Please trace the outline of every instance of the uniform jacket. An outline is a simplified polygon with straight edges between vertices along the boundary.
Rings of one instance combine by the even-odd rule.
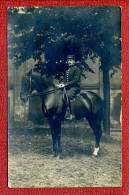
[[[79,87],[79,84],[81,75],[81,71],[78,67],[74,66],[71,67],[70,66],[66,72],[65,77],[65,84],[66,84],[70,87]]]

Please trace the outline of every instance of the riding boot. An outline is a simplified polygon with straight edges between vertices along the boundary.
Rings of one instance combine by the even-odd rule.
[[[75,119],[75,117],[72,112],[71,101],[69,100],[68,104],[70,115],[67,119],[66,117],[67,120],[71,120]]]

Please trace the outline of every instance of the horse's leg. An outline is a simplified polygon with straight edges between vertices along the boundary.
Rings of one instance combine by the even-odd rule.
[[[95,148],[93,154],[94,156],[98,156],[99,148],[100,139],[102,134],[101,125],[101,120],[97,119],[96,116],[94,117],[92,117],[89,122],[91,127],[93,130],[95,137]]]
[[[62,158],[62,153],[61,140],[61,121],[59,119],[55,119],[54,122],[54,126],[56,137],[57,142],[58,146],[58,150],[60,158]]]
[[[93,154],[93,155],[98,156],[99,148],[100,139],[102,134],[101,126],[101,122],[99,121],[95,121],[94,123],[93,132],[94,130],[95,140],[95,148]]]
[[[54,120],[52,119],[48,119],[49,124],[50,126],[52,138],[53,148],[53,156],[56,157],[57,155],[57,143],[55,130],[54,125]]]

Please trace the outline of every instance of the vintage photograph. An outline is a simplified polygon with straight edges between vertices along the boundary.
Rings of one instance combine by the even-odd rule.
[[[9,7],[7,11],[8,63],[8,187],[13,188],[33,188],[56,187],[122,187],[122,137],[121,86],[121,8],[118,6],[63,6],[61,7]]]

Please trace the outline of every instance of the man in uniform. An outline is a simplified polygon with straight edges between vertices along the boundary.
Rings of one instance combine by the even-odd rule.
[[[66,89],[69,102],[69,105],[70,115],[68,119],[72,120],[73,119],[76,117],[72,114],[71,103],[71,102],[76,96],[80,91],[80,85],[79,85],[81,73],[80,69],[76,66],[75,65],[75,60],[74,55],[68,55],[67,57],[67,61],[66,61],[68,65],[68,68],[65,74],[64,84],[60,84],[59,87],[65,87],[65,89]]]

